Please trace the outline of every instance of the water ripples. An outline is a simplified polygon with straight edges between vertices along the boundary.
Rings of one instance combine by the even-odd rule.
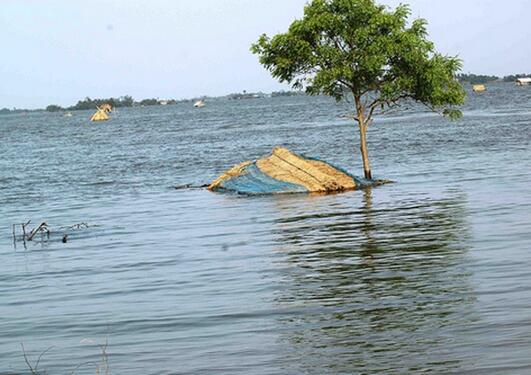
[[[325,196],[294,195],[252,198],[173,186],[201,186],[231,165],[266,153],[279,143],[352,170],[358,166],[355,128],[343,116],[345,108],[325,98],[275,98],[252,101],[213,102],[201,112],[184,105],[120,110],[108,124],[88,124],[86,112],[75,112],[73,119],[47,114],[1,117],[0,166],[0,259],[2,263],[0,282],[0,373],[20,373],[24,368],[19,342],[23,342],[32,357],[53,344],[54,348],[44,356],[40,367],[51,373],[69,373],[78,364],[99,359],[99,345],[108,339],[112,373],[177,374],[235,374],[470,373],[526,373],[531,368],[529,322],[531,269],[529,213],[531,206],[529,156],[530,109],[527,92],[503,84],[484,95],[471,96],[463,120],[454,124],[412,109],[402,116],[389,117],[376,123],[369,136],[374,168],[378,175],[398,181],[377,189]],[[10,224],[27,219],[47,221],[53,228],[64,228],[51,236],[13,249]],[[74,230],[65,227],[83,221],[90,227]],[[95,369],[82,366],[76,374],[93,374]],[[69,234],[70,242],[61,243],[62,232]]]

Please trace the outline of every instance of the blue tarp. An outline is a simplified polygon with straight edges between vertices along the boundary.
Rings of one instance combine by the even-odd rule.
[[[239,175],[224,181],[217,187],[220,189],[232,191],[244,194],[263,194],[286,193],[308,192],[308,190],[303,186],[277,180],[272,178],[264,173],[253,163],[244,168],[243,172]]]

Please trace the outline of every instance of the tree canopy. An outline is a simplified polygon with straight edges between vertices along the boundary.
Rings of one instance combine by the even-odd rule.
[[[462,62],[456,57],[448,56],[436,52],[433,43],[427,39],[427,22],[423,19],[409,20],[411,12],[407,5],[400,5],[392,10],[371,0],[312,0],[305,6],[303,18],[292,23],[287,31],[271,38],[263,34],[251,48],[252,52],[258,55],[261,63],[281,82],[288,82],[296,89],[305,89],[309,95],[326,94],[339,101],[352,95],[355,103],[355,118],[360,128],[360,146],[366,180],[372,178],[367,148],[366,133],[374,115],[399,106],[405,101],[414,101],[422,104],[433,110],[451,118],[459,118],[462,114],[458,107],[464,102],[465,91],[456,78]]]
[[[98,106],[105,104],[110,104],[113,108],[124,107],[132,107],[134,102],[131,96],[126,95],[118,98],[113,97],[105,99],[92,99],[87,97],[83,100],[79,100],[75,105],[68,108],[70,110],[79,110],[94,109]]]
[[[504,82],[514,82],[519,78],[531,78],[531,74],[525,74],[521,73],[523,74],[517,74],[506,76],[503,79]]]
[[[486,83],[500,80],[499,76],[495,76],[476,74],[472,74],[468,73],[470,74],[458,74],[457,78],[461,82],[467,82],[471,84],[484,84]]]
[[[45,110],[49,112],[56,112],[61,111],[64,109],[60,106],[56,105],[51,104],[53,105],[48,105]]]
[[[280,81],[291,83],[295,89],[304,88],[308,94],[325,94],[341,101],[348,93],[360,98],[365,96],[373,98],[365,103],[365,119],[370,121],[374,113],[395,106],[404,100],[413,100],[422,103],[431,109],[454,118],[462,114],[456,107],[464,102],[465,92],[455,77],[461,66],[461,62],[457,57],[445,56],[435,51],[433,43],[427,39],[427,23],[423,18],[407,23],[411,12],[407,5],[401,5],[392,10],[371,0],[313,0],[304,8],[304,17],[293,22],[286,33],[279,34],[271,38],[264,34],[252,47],[252,52],[258,55],[262,64]]]

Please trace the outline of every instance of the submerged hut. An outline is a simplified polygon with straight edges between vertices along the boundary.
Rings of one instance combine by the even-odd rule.
[[[97,112],[91,117],[91,121],[104,121],[109,119],[109,117],[108,113],[112,112],[113,108],[110,104],[105,103],[98,107],[95,108],[97,108]]]
[[[226,191],[247,194],[266,194],[310,192],[317,193],[327,193],[344,191],[383,184],[388,181],[367,180],[355,177],[344,171],[320,160],[308,158],[296,154],[285,148],[276,147],[270,155],[255,161],[248,161],[237,165],[227,171],[209,185],[208,189],[212,191]]]
[[[111,105],[106,103],[107,104],[103,104],[98,108],[106,112],[107,113],[113,112],[112,111],[113,109]]]
[[[104,121],[109,119],[109,114],[108,116],[107,111],[99,107],[97,107],[97,112],[93,114],[90,120],[93,121]]]
[[[482,84],[477,84],[473,85],[473,91],[476,92],[482,92],[486,91],[486,86]]]

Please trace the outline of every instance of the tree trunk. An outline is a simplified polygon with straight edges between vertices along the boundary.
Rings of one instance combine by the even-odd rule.
[[[369,160],[367,145],[366,136],[368,124],[365,118],[365,111],[361,103],[360,97],[355,97],[356,106],[357,114],[357,120],[359,125],[360,133],[360,148],[362,157],[364,172],[364,177],[367,179],[372,180],[372,175]]]
[[[359,121],[360,135],[360,146],[363,163],[364,173],[364,177],[367,179],[372,179],[372,175],[370,165],[366,138],[367,126],[368,125],[363,122]]]

